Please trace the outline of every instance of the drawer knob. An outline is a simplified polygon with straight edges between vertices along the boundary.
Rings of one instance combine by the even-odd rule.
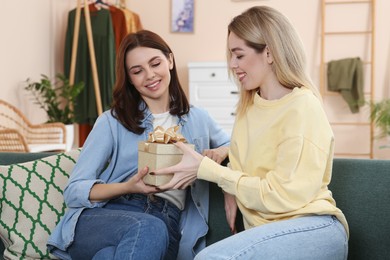
[[[212,72],[211,77],[215,77],[216,75],[217,74],[213,73]]]
[[[234,94],[239,94],[239,92],[237,91],[232,91],[229,93]]]
[[[235,112],[231,112],[231,116],[236,116],[236,113]]]

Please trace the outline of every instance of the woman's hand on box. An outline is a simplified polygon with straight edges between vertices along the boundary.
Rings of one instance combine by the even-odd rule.
[[[148,172],[148,167],[144,167],[143,169],[139,170],[139,172],[133,176],[128,180],[124,182],[116,183],[97,183],[92,186],[89,196],[89,200],[93,202],[105,201],[111,199],[127,194],[134,193],[138,193],[149,194],[159,192],[158,188],[153,186],[147,185],[143,182],[143,178]]]
[[[229,147],[227,146],[223,146],[213,149],[205,149],[202,154],[205,156],[206,156],[213,160],[219,164],[220,164],[227,158],[229,150]]]
[[[126,183],[129,193],[140,193],[147,194],[159,192],[159,190],[154,186],[148,185],[144,183],[143,179],[147,174],[149,170],[148,167],[144,167],[144,168],[139,170],[138,173],[131,177]]]
[[[175,174],[169,183],[157,187],[161,190],[180,189],[185,189],[195,181],[197,177],[197,172],[200,164],[203,158],[203,156],[187,146],[183,142],[178,142],[174,144],[183,151],[183,156],[181,161],[176,165],[156,170],[149,174],[154,175]]]

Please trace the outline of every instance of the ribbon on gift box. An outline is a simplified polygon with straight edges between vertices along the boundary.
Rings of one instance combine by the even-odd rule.
[[[161,143],[165,144],[179,142],[186,142],[186,140],[183,135],[182,135],[176,132],[179,128],[180,127],[176,125],[165,130],[163,127],[159,126],[156,127],[153,132],[149,133],[148,139],[147,142],[150,143]]]

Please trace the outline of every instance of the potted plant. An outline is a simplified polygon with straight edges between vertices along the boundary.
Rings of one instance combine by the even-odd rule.
[[[378,137],[385,137],[390,138],[390,99],[385,99],[379,102],[371,102],[370,105],[371,111],[370,116],[371,122],[373,122],[380,132]],[[390,147],[390,146],[383,146],[386,147]]]
[[[73,85],[70,85],[67,77],[60,73],[57,72],[54,83],[47,75],[41,74],[41,80],[36,82],[27,79],[26,81],[27,85],[24,90],[30,91],[34,97],[36,105],[37,104],[46,111],[49,123],[56,122],[61,122],[65,124],[67,128],[67,139],[69,143],[67,141],[67,146],[73,144],[73,124],[75,121],[74,107],[76,103],[76,97],[80,94],[84,87],[84,83],[80,82]]]

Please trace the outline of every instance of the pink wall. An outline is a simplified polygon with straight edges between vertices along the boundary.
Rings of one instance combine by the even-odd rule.
[[[187,88],[188,79],[187,64],[193,61],[225,61],[226,26],[234,16],[251,6],[264,4],[277,8],[287,16],[295,26],[301,37],[307,52],[309,69],[315,83],[319,86],[320,47],[321,0],[249,0],[243,1],[221,0],[195,0],[195,28],[194,33],[170,33],[170,16],[171,0],[127,0],[127,7],[140,15],[144,28],[155,31],[165,38],[174,51],[182,84]],[[68,11],[76,7],[76,0],[36,0],[32,2],[28,0],[13,0],[2,3],[3,10],[8,10],[0,16],[2,41],[0,41],[0,73],[1,83],[0,99],[6,99],[22,108],[28,115],[33,122],[41,122],[45,120],[44,114],[34,106],[25,104],[26,97],[20,97],[23,81],[27,78],[38,79],[41,72],[54,77],[55,72],[62,71],[62,63],[63,43]],[[390,63],[390,31],[388,25],[390,21],[390,0],[376,0],[376,48],[375,78],[376,98],[389,97],[390,79],[389,67]],[[333,15],[328,24],[329,28],[339,28],[345,25],[349,26],[357,11],[360,15],[359,23],[367,20],[363,11],[353,7],[339,15]],[[352,115],[347,113],[344,108],[333,110],[341,103],[332,103],[326,108],[330,118],[335,114],[342,114],[348,121]],[[390,151],[376,150],[376,157],[381,158],[389,156]],[[360,45],[354,40],[344,40],[341,45],[348,46]],[[340,45],[332,48],[329,58],[333,55],[344,55],[337,50]],[[358,120],[365,120],[366,115],[358,115]],[[13,23],[15,18],[20,19],[19,23]],[[115,4],[119,0],[108,0]],[[361,130],[353,129],[354,133]]]

